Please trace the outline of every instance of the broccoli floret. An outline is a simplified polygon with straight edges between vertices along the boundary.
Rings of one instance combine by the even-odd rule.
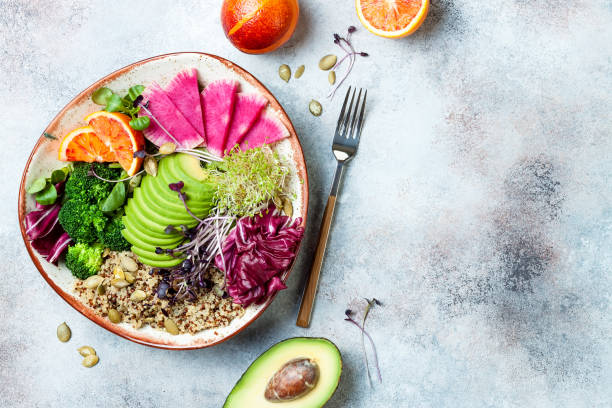
[[[107,224],[103,231],[98,234],[98,240],[103,246],[108,248],[114,251],[122,251],[129,250],[131,246],[129,242],[127,242],[121,233],[121,230],[124,229],[124,225],[120,217],[115,217]]]
[[[77,199],[94,204],[98,204],[108,196],[113,187],[113,183],[106,182],[88,174],[91,167],[91,163],[76,163],[65,185],[65,195],[68,200]],[[93,164],[96,175],[108,179],[117,179],[121,173],[121,169],[110,168],[100,163]]]
[[[76,245],[69,247],[66,257],[66,264],[74,276],[83,280],[97,273],[102,265],[102,255],[103,249],[102,245],[98,244],[89,245],[81,243],[77,243]]]
[[[97,204],[93,204],[77,199],[72,199],[66,201],[62,206],[58,215],[59,223],[72,239],[79,243],[91,243],[96,241],[98,233],[102,232],[107,224],[108,220],[99,208]]]

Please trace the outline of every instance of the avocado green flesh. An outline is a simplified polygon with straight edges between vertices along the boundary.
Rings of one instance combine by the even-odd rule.
[[[276,344],[258,357],[245,372],[236,384],[225,401],[224,408],[316,408],[323,407],[336,390],[342,370],[342,363],[341,356],[336,346],[329,340],[322,338],[312,338],[300,337],[286,340]],[[272,402],[265,399],[264,393],[269,381],[282,366],[290,361],[299,358],[308,358],[316,363],[319,368],[319,378],[314,388],[303,396],[294,400],[279,402]]]
[[[184,225],[191,227],[197,225],[198,221],[188,214],[177,192],[170,190],[169,184],[180,181],[184,183],[183,191],[187,196],[187,204],[190,210],[198,217],[202,218],[208,215],[212,204],[212,198],[214,194],[214,186],[210,183],[206,182],[207,174],[200,166],[198,160],[188,155],[180,154],[173,154],[160,160],[156,176],[147,175],[143,179],[140,186],[135,189],[133,197],[129,199],[125,209],[123,237],[132,244],[132,251],[145,263],[152,266],[168,267],[176,265],[182,261],[166,254],[155,254],[156,247],[168,248],[174,248],[184,239],[179,233],[165,234],[165,229],[170,225],[177,226]]]

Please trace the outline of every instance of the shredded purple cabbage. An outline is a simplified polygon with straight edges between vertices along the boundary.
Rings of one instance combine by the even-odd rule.
[[[280,215],[275,211],[275,207],[271,206],[268,210],[264,210],[259,216],[241,218],[225,240],[222,253],[217,255],[215,259],[216,266],[226,274],[226,290],[235,303],[247,306],[253,303],[259,304],[264,302],[268,297],[278,291],[286,288],[281,278],[282,274],[287,271],[294,259],[299,243],[302,238],[304,231],[301,225],[301,217],[292,221],[290,217]]]

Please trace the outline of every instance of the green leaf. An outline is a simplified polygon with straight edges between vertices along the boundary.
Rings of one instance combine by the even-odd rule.
[[[40,191],[36,194],[36,200],[39,204],[44,205],[48,205],[52,204],[56,201],[57,197],[57,192],[55,187],[52,183],[47,183],[44,189]]]
[[[146,116],[141,116],[130,120],[129,124],[133,129],[138,130],[143,130],[147,128],[150,124],[150,118]]]
[[[38,192],[43,190],[46,187],[47,181],[45,178],[38,178],[31,183],[27,190],[27,193],[32,194],[38,193]]]
[[[123,98],[125,99],[132,103],[136,100],[137,97],[141,95],[145,88],[143,85],[136,85],[131,87],[128,91],[128,94]]]
[[[106,106],[105,110],[109,112],[114,112],[118,111],[122,109],[122,101],[120,97],[116,94],[113,93],[109,98],[107,103]]]
[[[102,87],[93,92],[92,97],[92,101],[98,105],[103,105],[103,106],[107,105],[109,100],[113,94],[113,91],[108,88],[104,87]]]
[[[67,174],[61,169],[57,170],[54,170],[51,175],[50,181],[54,184],[59,183],[65,180]]]
[[[107,213],[111,212],[121,207],[125,201],[126,197],[126,189],[124,181],[116,183],[108,197],[103,201],[101,202],[100,207],[101,211]]]

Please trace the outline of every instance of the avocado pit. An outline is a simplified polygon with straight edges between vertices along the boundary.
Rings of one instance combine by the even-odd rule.
[[[279,402],[295,400],[302,397],[310,392],[317,384],[319,377],[319,367],[315,362],[307,358],[298,358],[290,361],[283,365],[272,377],[268,383],[264,395],[266,399],[271,402]]]

